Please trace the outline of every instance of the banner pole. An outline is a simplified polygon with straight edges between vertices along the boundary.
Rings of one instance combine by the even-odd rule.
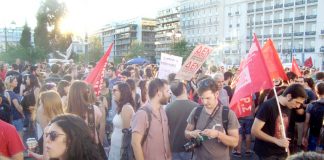
[[[286,135],[285,128],[284,124],[281,110],[279,102],[277,93],[275,87],[273,87],[273,90],[276,98],[277,104],[278,109],[280,117],[280,121],[281,125],[280,125],[282,133],[283,138],[285,139],[287,138]],[[285,149],[288,154],[289,157],[289,148],[285,148]]]

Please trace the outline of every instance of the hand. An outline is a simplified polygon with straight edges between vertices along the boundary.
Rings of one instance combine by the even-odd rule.
[[[190,137],[195,138],[196,138],[200,135],[201,131],[202,130],[196,130],[189,132]]]
[[[287,138],[285,139],[277,139],[275,142],[275,144],[281,147],[288,148],[289,146],[289,142],[290,144],[289,140],[291,139]]]
[[[305,137],[303,137],[302,140],[302,145],[305,147],[309,146],[308,145],[308,139]]]
[[[206,129],[201,133],[204,135],[208,136],[210,138],[217,138],[219,134],[219,131],[212,129]]]

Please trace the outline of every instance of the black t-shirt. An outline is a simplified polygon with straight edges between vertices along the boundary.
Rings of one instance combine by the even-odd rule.
[[[12,90],[17,94],[21,93],[20,92],[20,86],[22,82],[22,75],[18,72],[14,70],[11,70],[6,73],[6,77],[11,76],[15,76],[17,80],[18,84],[17,82],[17,87],[16,87]]]
[[[229,103],[231,101],[233,94],[233,89],[229,86],[224,86],[225,91],[226,90],[229,97]]]
[[[256,118],[257,118],[262,121],[266,123],[265,124],[262,129],[262,131],[271,136],[280,139],[281,137],[280,120],[279,113],[276,100],[275,98],[272,98],[261,104],[260,108],[257,113]],[[280,147],[273,143],[272,143],[256,138],[254,148],[255,153],[260,156],[263,157],[268,157],[274,155],[283,156],[287,155],[285,148]],[[287,107],[280,104],[282,114],[284,123],[285,124],[286,134],[287,132],[288,125],[289,123],[291,110]]]
[[[183,147],[184,144],[188,142],[184,135],[184,132],[187,125],[187,119],[194,107],[196,107],[200,105],[196,103],[189,100],[175,100],[175,101],[169,104],[166,108],[166,113],[168,118],[168,122],[170,131],[170,139],[169,137],[172,152],[183,152],[185,151]]]

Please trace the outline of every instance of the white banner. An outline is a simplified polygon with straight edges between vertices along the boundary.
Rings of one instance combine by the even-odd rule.
[[[158,74],[158,78],[163,79],[167,79],[169,74],[173,73],[177,73],[180,69],[182,65],[182,60],[183,58],[178,56],[166,54],[167,53],[161,53],[161,57],[159,69]]]

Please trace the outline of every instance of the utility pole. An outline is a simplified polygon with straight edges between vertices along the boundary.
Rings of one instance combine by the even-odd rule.
[[[5,48],[6,54],[8,50],[8,46],[7,35],[7,30],[6,25],[4,29],[5,35]]]

